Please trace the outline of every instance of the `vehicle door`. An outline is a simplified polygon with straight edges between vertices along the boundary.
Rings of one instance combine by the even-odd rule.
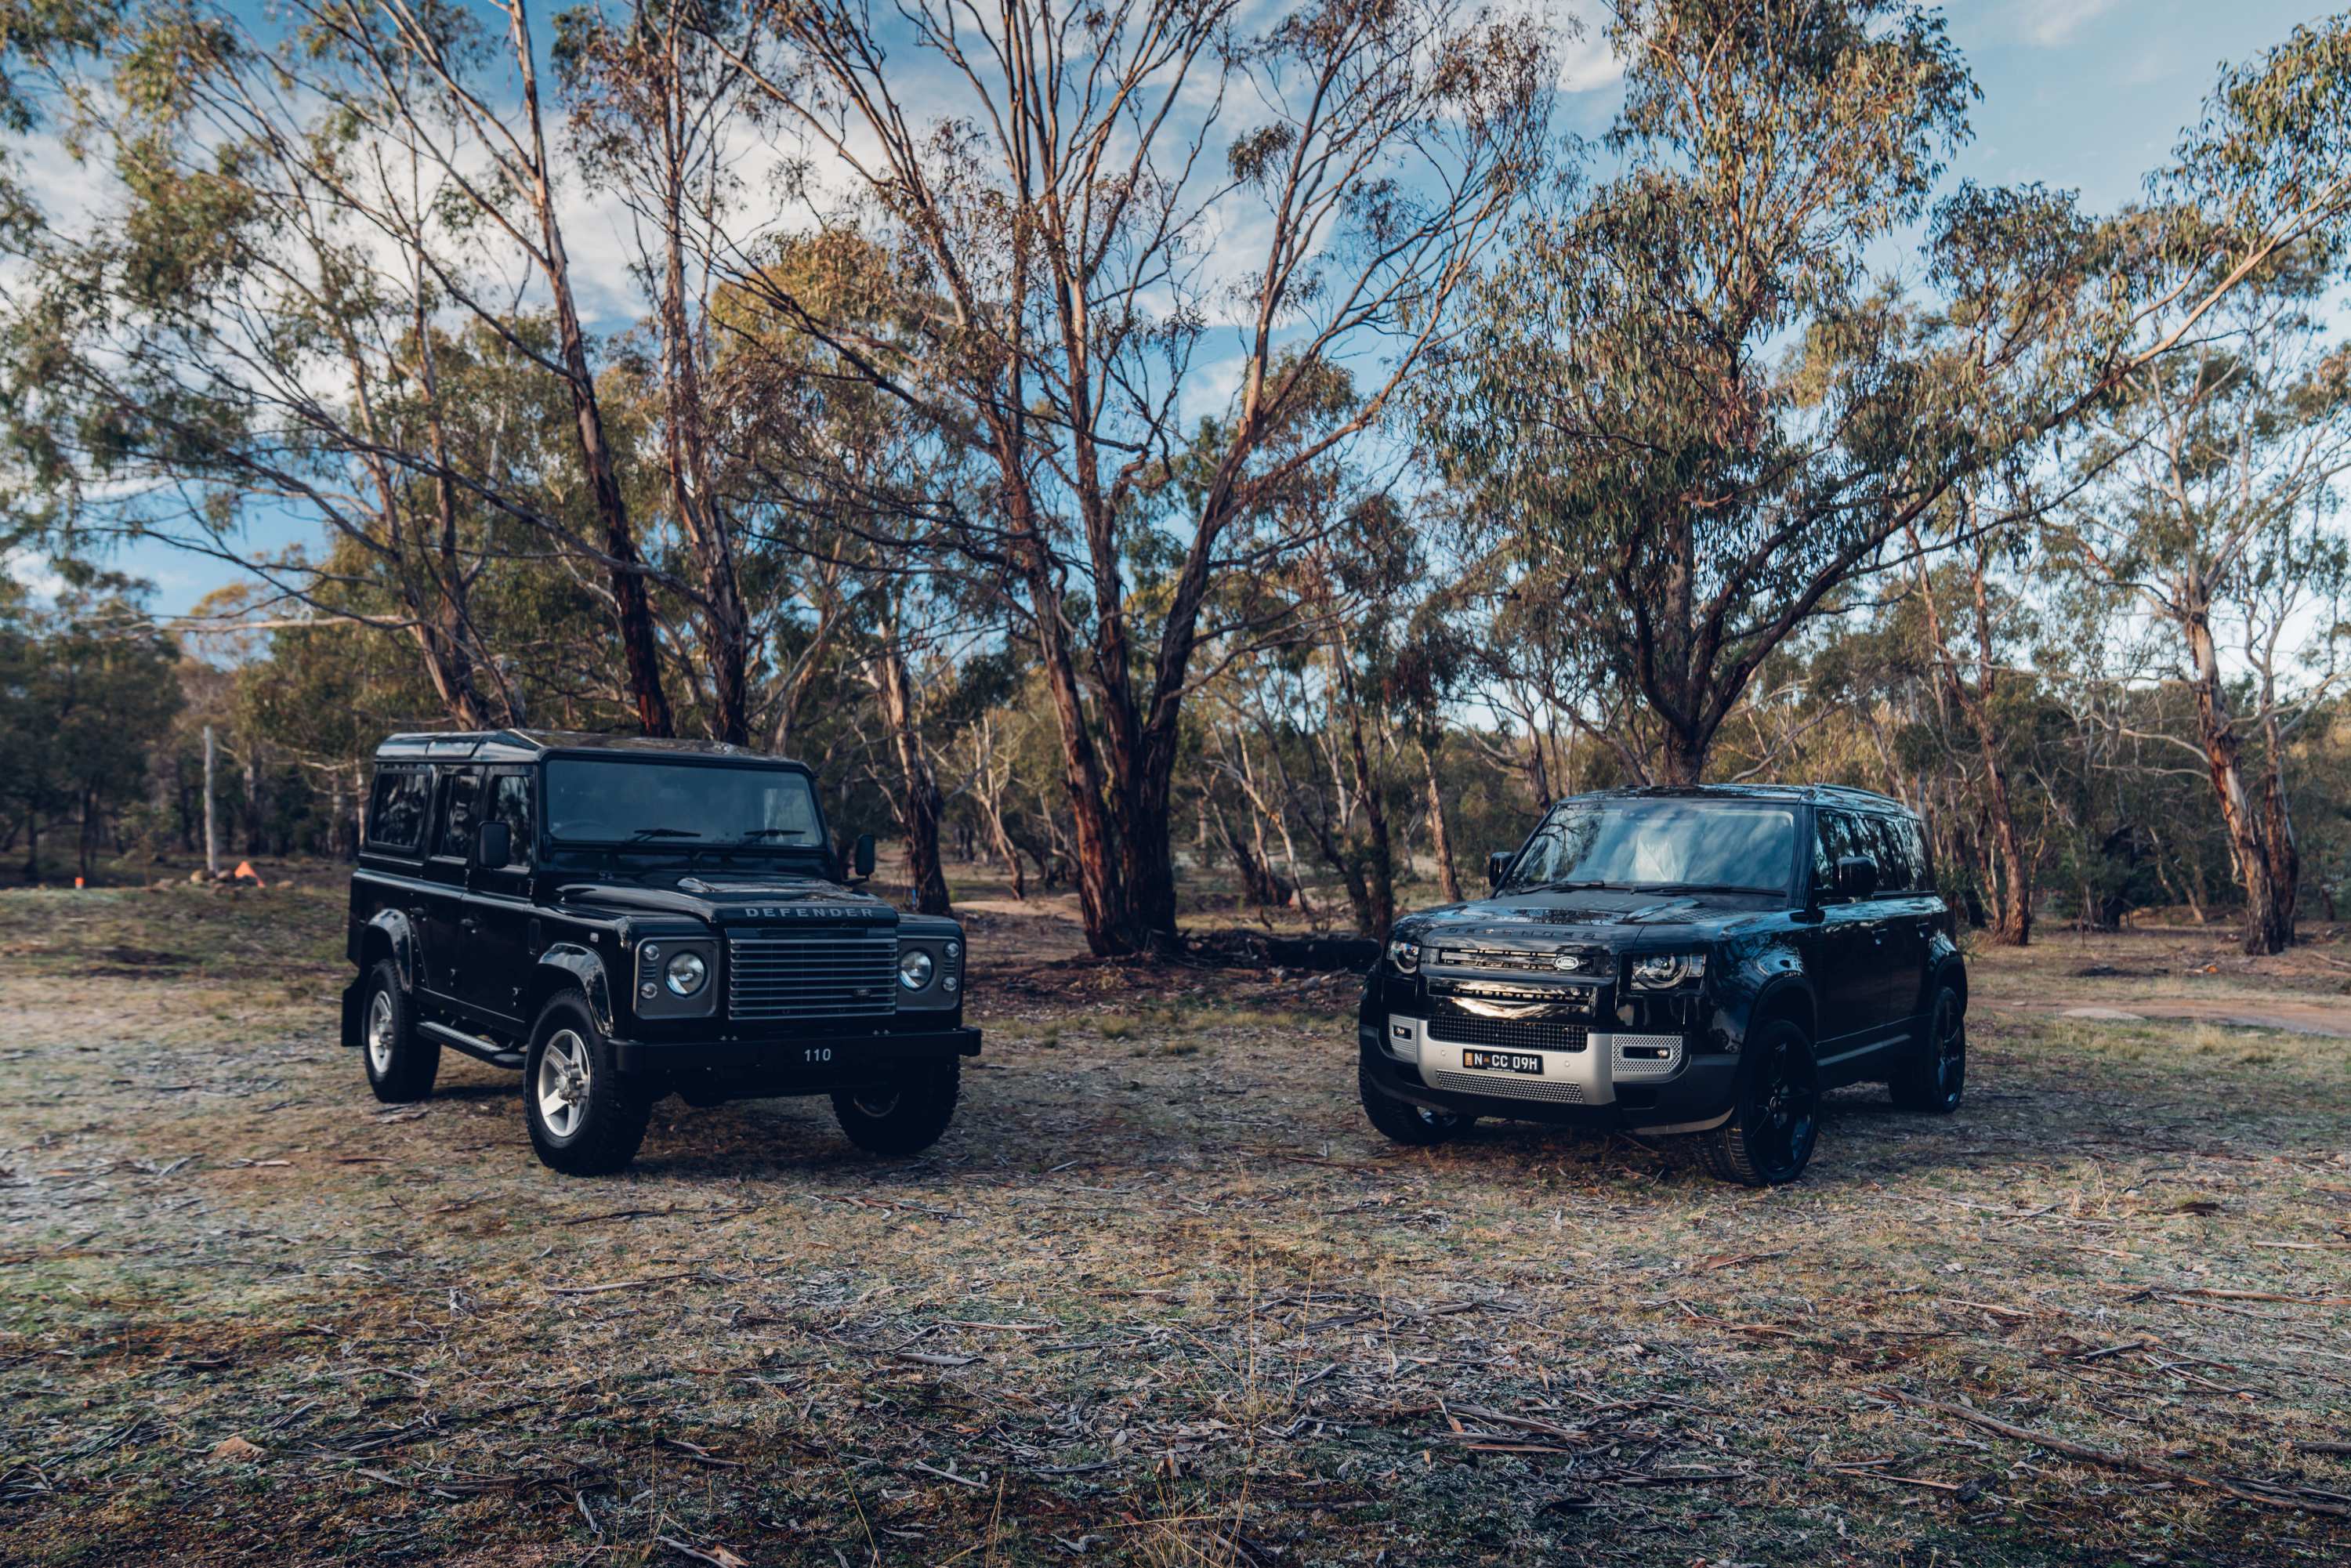
[[[426,883],[422,988],[436,997],[459,1005],[465,1002],[474,925],[467,897],[474,830],[478,820],[482,785],[481,769],[469,765],[444,765],[440,769],[438,805],[424,876]]]
[[[1882,874],[1878,900],[1883,908],[1880,945],[1884,974],[1883,1011],[1887,1028],[1907,1040],[1923,1004],[1926,966],[1934,923],[1936,903],[1917,821],[1907,816],[1882,815],[1869,818],[1870,831],[1881,847],[1877,853]]]
[[[474,854],[465,915],[459,925],[468,946],[464,969],[463,999],[486,1019],[512,1025],[520,1023],[524,984],[528,972],[536,813],[533,791],[535,770],[526,768],[488,769],[483,785],[482,821],[506,825],[509,850],[501,863],[489,866]]]
[[[1886,998],[1880,909],[1875,899],[1853,900],[1837,884],[1834,869],[1844,857],[1874,854],[1861,814],[1825,807],[1815,811],[1814,896],[1823,916],[1815,933],[1816,963],[1813,966],[1819,1018],[1817,1053],[1823,1065],[1867,1047],[1884,1025]]]

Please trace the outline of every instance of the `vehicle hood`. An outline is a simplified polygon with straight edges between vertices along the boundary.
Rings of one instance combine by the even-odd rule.
[[[636,882],[577,882],[559,886],[555,896],[562,904],[617,912],[684,915],[719,925],[796,925],[831,923],[896,924],[898,911],[884,900],[822,878],[783,874],[707,873],[700,875],[668,872]]]
[[[1395,936],[1424,942],[1474,939],[1497,946],[1553,947],[1564,944],[1611,949],[1646,949],[1708,941],[1768,915],[1774,901],[1767,895],[1690,894],[1595,890],[1566,893],[1512,894],[1445,906],[1405,916],[1395,925]]]

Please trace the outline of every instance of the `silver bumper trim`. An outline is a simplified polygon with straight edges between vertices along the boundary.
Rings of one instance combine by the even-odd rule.
[[[1434,1039],[1423,1019],[1391,1014],[1382,1033],[1382,1046],[1391,1058],[1420,1068],[1425,1082],[1437,1090],[1597,1106],[1614,1103],[1614,1084],[1662,1082],[1679,1072],[1687,1056],[1687,1041],[1683,1035],[1602,1031],[1587,1033],[1585,1049],[1574,1051],[1508,1048],[1515,1054],[1533,1054],[1544,1059],[1541,1074],[1524,1074],[1464,1068],[1460,1052],[1480,1048]]]

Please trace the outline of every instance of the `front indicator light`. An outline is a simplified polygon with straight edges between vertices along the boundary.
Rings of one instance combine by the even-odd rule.
[[[690,997],[701,989],[707,980],[707,966],[700,955],[688,951],[679,953],[670,959],[665,971],[665,983],[672,992],[680,997]]]
[[[935,969],[935,961],[927,952],[917,949],[909,951],[902,955],[899,966],[899,976],[902,985],[909,990],[920,990],[930,983]]]

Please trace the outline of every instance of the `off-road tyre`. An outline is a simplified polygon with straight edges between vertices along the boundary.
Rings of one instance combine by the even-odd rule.
[[[651,1111],[651,1097],[618,1071],[612,1051],[584,995],[575,989],[556,992],[543,1006],[533,1027],[524,1069],[524,1098],[528,1135],[540,1160],[550,1168],[570,1176],[608,1175],[624,1168],[636,1155],[646,1131]]]
[[[1394,1097],[1378,1089],[1368,1067],[1359,1062],[1359,1094],[1366,1118],[1376,1131],[1395,1143],[1410,1146],[1428,1146],[1445,1143],[1466,1133],[1477,1121],[1476,1115],[1434,1111]]]
[[[1767,1022],[1742,1051],[1732,1113],[1724,1124],[1698,1137],[1708,1166],[1720,1179],[1750,1186],[1771,1186],[1792,1182],[1802,1174],[1816,1144],[1821,1094],[1817,1063],[1807,1032],[1792,1019]]]
[[[831,1096],[836,1116],[846,1137],[862,1151],[880,1155],[900,1157],[916,1155],[937,1142],[951,1123],[960,1092],[960,1060],[951,1056],[939,1064],[912,1071],[887,1088],[837,1092]]]
[[[1940,986],[1921,1037],[1907,1049],[1889,1079],[1891,1102],[1901,1110],[1934,1114],[1949,1114],[1957,1110],[1964,1095],[1967,1046],[1964,1006],[1955,988]]]
[[[440,1043],[415,1030],[411,1003],[401,983],[398,967],[390,957],[379,961],[371,971],[361,1013],[360,1057],[371,1092],[380,1102],[397,1104],[425,1100],[432,1092],[441,1058]]]

